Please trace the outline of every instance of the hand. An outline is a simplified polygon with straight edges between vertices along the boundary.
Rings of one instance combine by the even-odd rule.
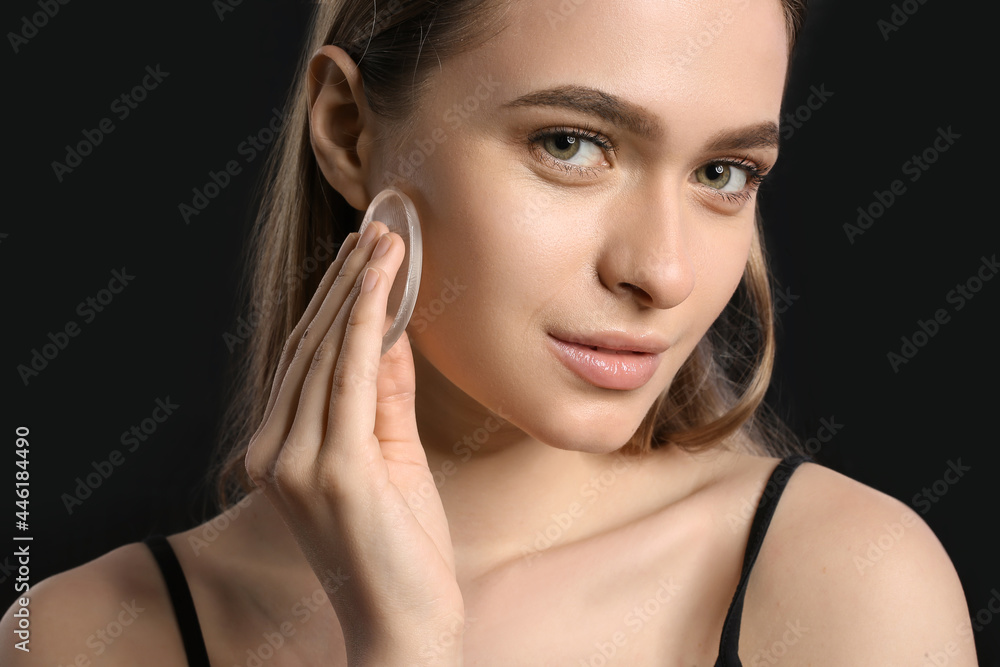
[[[375,220],[376,238],[391,242],[386,254],[371,259],[376,242],[357,248],[358,233],[350,234],[284,346],[262,423],[251,440],[246,457],[247,473],[277,510],[322,582],[326,573],[345,573],[336,589],[327,591],[344,632],[350,665],[358,665],[386,655],[443,665],[462,653],[460,637],[448,643],[452,656],[440,655],[438,637],[464,624],[464,604],[456,578],[454,554],[447,521],[417,430],[415,414],[415,378],[412,352],[405,332],[380,360],[382,337],[389,325],[386,314],[388,293],[404,255],[403,239]],[[360,293],[366,267],[374,267],[378,280],[371,292]]]

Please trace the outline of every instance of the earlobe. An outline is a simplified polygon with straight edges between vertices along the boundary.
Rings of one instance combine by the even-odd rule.
[[[308,66],[307,81],[308,108],[311,145],[319,167],[327,181],[357,210],[364,210],[370,200],[365,186],[370,160],[370,118],[360,71],[347,53],[337,46],[326,45],[315,52]]]

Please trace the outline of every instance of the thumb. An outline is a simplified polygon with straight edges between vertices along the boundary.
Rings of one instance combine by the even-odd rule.
[[[415,411],[415,373],[412,351],[407,334],[404,330],[394,345],[380,360],[376,384],[377,393],[374,435],[379,440],[384,456],[388,459],[427,463],[426,456],[418,435]]]

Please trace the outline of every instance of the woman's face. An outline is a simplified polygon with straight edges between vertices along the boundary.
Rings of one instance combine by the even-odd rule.
[[[777,159],[777,123],[787,62],[786,31],[781,5],[775,0],[727,0],[723,2],[553,0],[513,3],[508,29],[478,49],[445,61],[433,75],[432,89],[420,105],[413,133],[397,152],[384,154],[368,185],[372,194],[393,183],[412,197],[421,217],[424,246],[422,281],[408,333],[412,346],[452,384],[489,410],[499,410],[527,434],[558,448],[607,453],[626,442],[731,297],[742,276],[754,231],[754,169],[764,172]],[[616,331],[666,350],[642,363],[656,368],[645,382],[623,373],[585,378],[567,366],[553,337],[583,338]]]

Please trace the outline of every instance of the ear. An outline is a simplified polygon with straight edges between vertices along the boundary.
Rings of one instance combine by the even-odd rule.
[[[360,70],[343,49],[327,44],[315,52],[308,66],[307,88],[311,144],[319,167],[329,184],[341,194],[350,205],[360,211],[365,210],[371,200],[366,185],[372,161],[371,149],[374,134],[373,121],[366,100]]]

